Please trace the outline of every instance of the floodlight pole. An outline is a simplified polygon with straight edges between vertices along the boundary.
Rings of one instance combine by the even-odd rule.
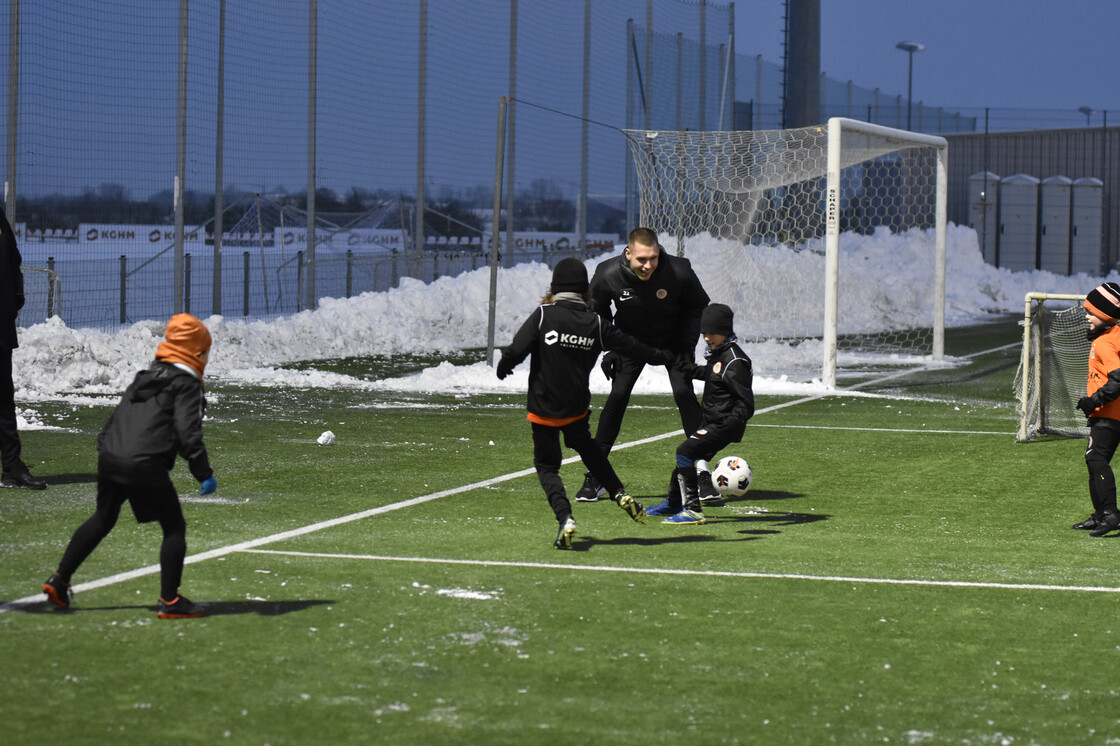
[[[908,68],[907,118],[907,130],[911,132],[912,112],[912,86],[913,56],[915,52],[919,52],[925,49],[924,45],[916,42],[908,41],[904,41],[897,44],[895,48],[908,52],[909,63]]]
[[[1082,106],[1077,110],[1086,116],[1086,127],[1090,126],[1091,122],[1091,115],[1095,112],[1092,108],[1088,106]]]

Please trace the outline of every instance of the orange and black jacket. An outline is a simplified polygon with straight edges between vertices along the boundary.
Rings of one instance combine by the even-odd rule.
[[[1116,420],[1120,420],[1120,325],[1113,325],[1106,328],[1093,339],[1088,362],[1088,374],[1087,393],[1095,408],[1090,416]]]

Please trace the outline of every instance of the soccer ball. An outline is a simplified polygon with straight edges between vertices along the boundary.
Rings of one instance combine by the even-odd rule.
[[[712,472],[713,485],[720,494],[726,497],[736,497],[745,494],[750,488],[753,482],[753,473],[751,467],[744,459],[734,456],[729,456],[721,459]]]

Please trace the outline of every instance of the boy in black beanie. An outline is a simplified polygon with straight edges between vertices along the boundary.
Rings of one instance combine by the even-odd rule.
[[[500,358],[496,373],[503,380],[528,356],[530,363],[527,403],[533,438],[534,465],[541,485],[558,522],[559,528],[554,545],[557,549],[570,549],[572,539],[578,529],[559,471],[561,463],[560,434],[564,436],[564,443],[579,454],[585,466],[607,490],[611,498],[635,521],[645,521],[645,508],[627,493],[605,454],[595,443],[589,429],[590,399],[589,374],[602,350],[617,350],[654,364],[669,364],[675,358],[672,353],[650,347],[623,333],[588,308],[588,274],[583,263],[573,258],[565,258],[555,266],[549,293],[523,324]]]
[[[676,467],[673,471],[667,498],[646,511],[649,516],[666,516],[662,523],[673,525],[692,525],[706,523],[701,506],[695,465],[698,460],[709,460],[730,443],[741,441],[747,422],[754,414],[753,376],[751,360],[736,343],[733,327],[733,312],[727,305],[715,303],[707,306],[701,315],[701,332],[708,348],[706,365],[695,365],[689,362],[678,362],[677,367],[691,379],[704,380],[700,427],[676,449]]]

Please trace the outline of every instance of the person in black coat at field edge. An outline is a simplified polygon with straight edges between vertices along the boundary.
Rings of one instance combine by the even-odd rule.
[[[186,552],[186,526],[177,492],[169,474],[178,455],[185,459],[192,475],[201,483],[200,495],[213,494],[218,488],[203,440],[202,425],[205,406],[202,377],[211,346],[211,336],[203,323],[189,313],[172,316],[150,367],[139,372],[99,434],[96,508],[94,514],[75,531],[56,570],[42,586],[50,602],[67,609],[71,602],[70,577],[116,524],[123,503],[128,500],[138,523],[158,521],[164,533],[160,551],[161,593],[156,608],[159,619],[195,618],[203,616],[205,609],[178,594]]]
[[[561,464],[560,435],[564,436],[564,443],[579,454],[585,466],[604,487],[611,498],[635,521],[644,521],[644,507],[626,492],[604,451],[592,439],[589,426],[590,405],[589,374],[602,350],[620,350],[642,361],[665,365],[675,360],[671,352],[650,347],[623,333],[589,309],[587,272],[585,266],[574,257],[559,261],[553,272],[550,292],[523,324],[499,360],[496,371],[499,379],[507,377],[526,357],[530,357],[527,416],[532,428],[535,470],[560,527],[554,545],[558,549],[570,549],[572,538],[578,529],[559,471]]]
[[[737,344],[733,328],[733,312],[727,305],[715,303],[708,306],[702,314],[701,329],[708,349],[706,366],[695,365],[688,361],[678,361],[676,366],[684,376],[705,381],[700,426],[676,448],[676,467],[673,472],[668,498],[646,511],[651,516],[667,516],[661,523],[676,525],[703,524],[706,520],[702,512],[695,467],[696,461],[712,459],[723,448],[742,439],[747,421],[753,416],[755,409],[752,362]]]
[[[0,209],[0,457],[2,461],[2,472],[0,476],[0,487],[42,490],[47,486],[45,481],[32,475],[22,459],[22,447],[18,431],[14,394],[14,385],[12,367],[13,350],[18,347],[16,319],[25,301],[23,278],[21,267],[22,260],[14,231],[4,212]]]
[[[626,333],[651,346],[666,349],[692,362],[699,337],[700,314],[710,301],[688,259],[669,255],[659,243],[657,235],[652,229],[642,227],[631,230],[624,253],[598,263],[591,281],[589,292],[595,311]],[[646,363],[619,350],[605,354],[602,361],[603,372],[612,382],[612,388],[599,417],[595,439],[605,453],[609,453],[617,438],[632,391]],[[685,378],[672,366],[667,366],[671,388],[685,434],[692,434],[700,423],[700,407],[691,381]],[[587,474],[576,498],[579,502],[595,502],[604,492],[592,474]],[[719,494],[712,488],[707,462],[697,463],[702,498],[716,498]]]

